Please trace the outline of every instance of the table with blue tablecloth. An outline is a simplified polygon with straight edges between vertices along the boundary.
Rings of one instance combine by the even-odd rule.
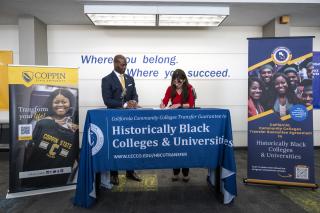
[[[170,110],[148,109],[119,110],[115,109],[96,109],[92,110],[88,110],[84,127],[76,192],[74,203],[75,205],[88,208],[95,202],[96,196],[95,185],[96,177],[96,173],[112,170],[157,169],[176,168],[208,168],[208,180],[213,186],[218,179],[213,174],[217,169],[219,172],[219,182],[220,190],[223,195],[223,202],[226,204],[231,202],[237,194],[236,183],[236,168],[233,149],[232,129],[229,110],[221,109],[188,109]]]

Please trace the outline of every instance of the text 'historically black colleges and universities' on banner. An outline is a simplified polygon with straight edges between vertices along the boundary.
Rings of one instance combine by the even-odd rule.
[[[248,182],[264,183],[286,185],[297,185],[309,187],[314,187],[313,129],[312,80],[312,71],[313,67],[312,62],[312,37],[290,37],[286,38],[273,38],[249,39],[248,101]]]

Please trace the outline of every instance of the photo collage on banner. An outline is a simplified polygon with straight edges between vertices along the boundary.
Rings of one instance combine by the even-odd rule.
[[[78,69],[74,68],[46,67],[34,66],[8,66],[9,73],[10,123],[11,131],[10,162],[9,193],[20,192],[53,187],[60,187],[76,183],[76,176],[78,165],[79,148],[78,89]]]
[[[314,109],[320,109],[320,52],[314,52],[313,55],[313,105]]]
[[[249,39],[248,101],[248,181],[282,185],[288,183],[310,187],[314,186],[313,130],[312,79],[312,43],[313,37],[289,37],[287,38],[256,38]]]

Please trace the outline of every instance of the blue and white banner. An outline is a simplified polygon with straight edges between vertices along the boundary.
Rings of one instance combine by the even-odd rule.
[[[313,103],[314,109],[320,109],[320,52],[314,52],[313,55]]]
[[[313,135],[312,90],[312,70],[310,73],[309,67],[312,62],[312,37],[290,37],[286,38],[273,38],[249,39],[248,106],[248,181],[272,184],[285,184],[290,182],[290,185],[312,186],[314,182]]]
[[[229,112],[228,110],[213,109],[199,109],[193,110],[189,109],[173,110],[124,110],[98,109],[88,111],[84,129],[77,188],[75,204],[80,206],[89,207],[94,201],[94,189],[93,184],[95,180],[95,173],[100,171],[117,170],[148,169],[201,167],[216,169],[214,168],[220,168],[222,172],[223,193],[228,194],[230,199],[224,202],[229,203],[236,194],[236,179],[235,175],[236,169],[233,152],[233,146],[232,131]]]

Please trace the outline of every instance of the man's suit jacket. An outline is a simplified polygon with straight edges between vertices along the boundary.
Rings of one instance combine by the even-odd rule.
[[[138,96],[136,91],[135,84],[133,77],[130,76],[124,73],[126,92],[126,93],[123,98],[122,96],[123,94],[123,90],[120,81],[115,72],[116,71],[113,71],[102,79],[102,94],[105,105],[109,108],[122,108],[123,104],[128,101],[130,100],[134,100],[138,102]]]

